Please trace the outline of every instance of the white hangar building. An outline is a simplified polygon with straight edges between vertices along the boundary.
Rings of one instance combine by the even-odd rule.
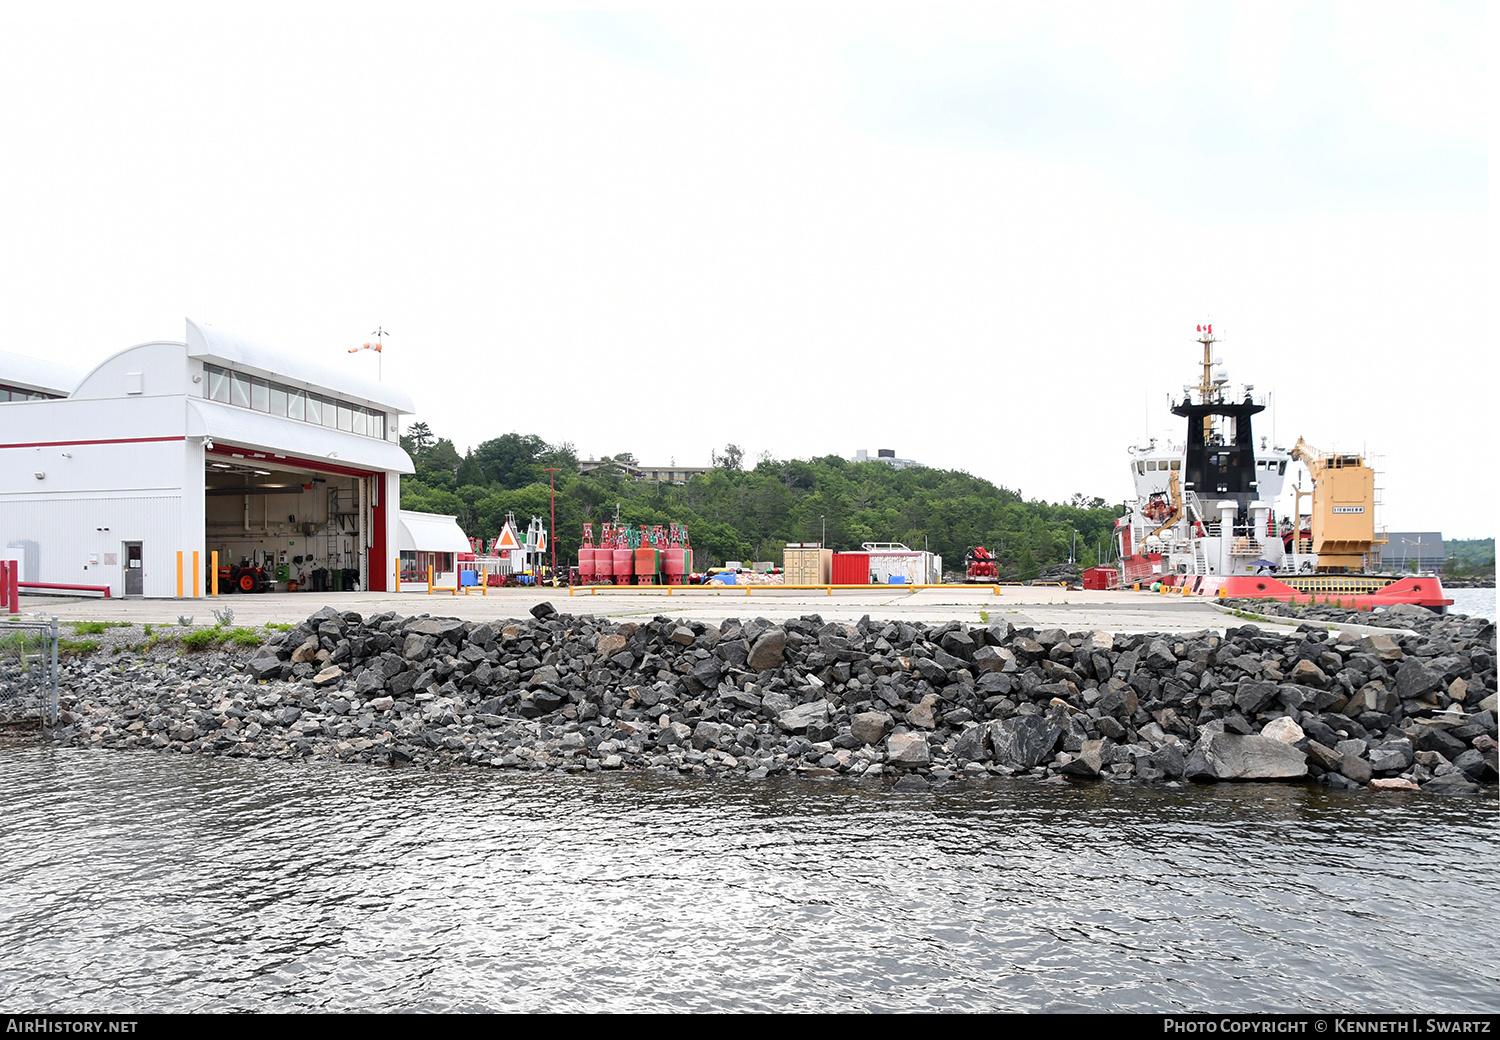
[[[270,554],[273,567],[285,564],[293,578],[326,571],[330,591],[357,572],[359,588],[382,592],[395,583],[400,476],[414,472],[412,462],[398,444],[399,416],[414,412],[410,397],[395,388],[331,370],[189,320],[185,342],[150,342],[122,350],[85,374],[14,354],[0,353],[0,555],[19,561],[22,582],[108,587],[112,596],[170,597],[177,595],[177,553],[200,552],[200,594],[209,586],[209,552],[218,551],[221,565]]]

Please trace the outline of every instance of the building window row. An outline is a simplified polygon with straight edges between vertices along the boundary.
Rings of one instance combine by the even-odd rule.
[[[386,436],[386,414],[260,378],[205,364],[206,378],[204,396],[211,400],[268,413],[276,416],[303,421],[328,428],[384,440]]]
[[[61,395],[51,394],[4,385],[0,385],[0,403],[56,399],[60,399]]]

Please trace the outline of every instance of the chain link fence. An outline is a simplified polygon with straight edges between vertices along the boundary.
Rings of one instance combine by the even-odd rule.
[[[48,621],[7,619],[0,621],[0,714],[12,721],[19,721],[35,714],[44,725],[56,725],[58,693],[58,621],[54,618]]]

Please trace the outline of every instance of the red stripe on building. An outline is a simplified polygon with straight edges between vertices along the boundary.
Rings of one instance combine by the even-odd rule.
[[[78,440],[43,442],[37,442],[6,444],[0,445],[0,449],[11,448],[32,448],[56,446],[70,446],[112,444],[123,444],[155,442],[186,441],[185,435],[171,436],[104,439]]]

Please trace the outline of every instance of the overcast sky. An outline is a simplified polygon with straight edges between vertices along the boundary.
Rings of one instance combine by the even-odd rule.
[[[1194,325],[1212,318],[1231,379],[1275,394],[1275,441],[1383,455],[1386,524],[1472,538],[1495,534],[1494,342],[1489,315],[1489,42],[1482,4],[1257,3],[985,5],[977,9],[785,6],[724,12],[503,13],[489,7],[286,7],[204,18],[202,4],[126,18],[113,7],[0,11],[0,347],[86,367],[137,341],[182,338],[185,316],[373,376],[374,356],[345,354],[379,324],[390,331],[383,376],[410,391],[423,421],[464,448],[511,430],[573,443],[582,456],[633,451],[643,462],[703,465],[728,442],[782,459],[886,448],[1054,501],[1081,492],[1120,502],[1129,491],[1126,448],[1148,434],[1181,436],[1166,399],[1195,378]]]

